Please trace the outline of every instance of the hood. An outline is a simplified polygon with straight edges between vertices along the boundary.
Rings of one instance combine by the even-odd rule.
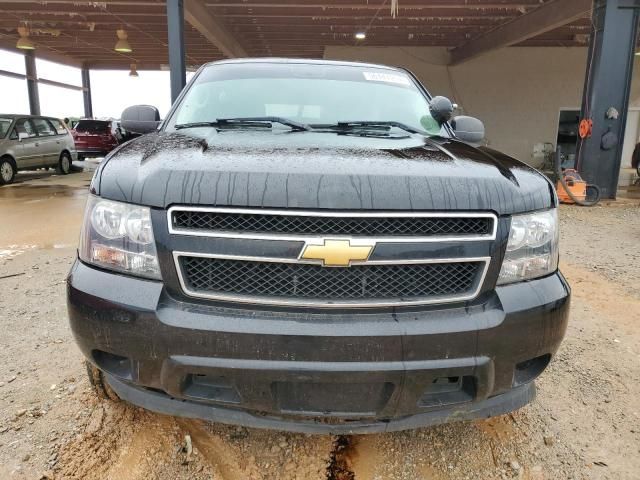
[[[444,138],[428,139],[420,135],[406,135],[394,137],[365,137],[314,132],[235,131],[208,129],[198,129],[201,136],[187,135],[180,132],[149,134],[119,147],[102,163],[92,183],[93,192],[105,198],[161,208],[179,204],[249,207],[323,209],[427,210],[492,211],[502,215],[553,207],[555,199],[549,181],[535,170],[501,153],[485,148],[475,148],[459,141]]]

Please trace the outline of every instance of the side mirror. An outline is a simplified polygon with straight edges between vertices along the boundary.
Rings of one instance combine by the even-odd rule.
[[[25,132],[18,132],[18,140],[20,141],[24,141],[22,140],[27,139],[29,138],[29,134]]]
[[[458,139],[464,142],[475,144],[481,143],[485,138],[485,128],[483,122],[477,118],[466,116],[456,116],[451,123],[455,134]]]
[[[447,97],[440,96],[432,97],[429,107],[431,116],[437,121],[440,126],[447,122],[451,120],[455,106]]]
[[[160,115],[158,109],[155,107],[147,105],[137,105],[126,108],[121,115],[121,125],[126,131],[138,134],[144,134],[156,131],[160,123]]]

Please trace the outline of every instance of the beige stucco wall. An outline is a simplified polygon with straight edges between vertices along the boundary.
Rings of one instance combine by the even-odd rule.
[[[564,108],[580,108],[586,66],[587,48],[549,48],[515,47],[500,49],[460,65],[451,67],[446,66],[446,50],[442,48],[422,47],[326,47],[324,58],[363,61],[403,66],[414,72],[425,84],[432,94],[449,96],[460,104],[466,114],[476,116],[484,121],[489,145],[526,162],[531,160],[534,144],[548,142],[555,145],[557,132],[559,111]],[[632,95],[632,106],[640,106],[640,82],[637,74],[634,79]]]

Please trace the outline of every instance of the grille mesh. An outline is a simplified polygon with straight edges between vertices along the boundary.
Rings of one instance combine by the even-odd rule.
[[[211,212],[176,210],[172,216],[173,227],[181,229],[230,232],[296,234],[301,235],[343,235],[392,236],[436,236],[448,235],[465,236],[490,234],[493,227],[491,218],[463,217],[334,217],[298,216],[263,214],[243,214],[232,212]]]
[[[428,264],[384,265],[365,265],[346,268],[327,268],[315,265],[260,262],[192,257],[180,257],[187,288],[197,293],[219,293],[260,297],[285,297],[293,299],[354,300],[402,299],[407,300],[419,298],[460,296],[471,292],[474,287],[482,262],[471,262]]]

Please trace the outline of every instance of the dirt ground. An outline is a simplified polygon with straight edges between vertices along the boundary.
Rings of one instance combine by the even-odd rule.
[[[310,436],[237,428],[167,417],[97,398],[89,388],[80,354],[73,341],[66,318],[65,277],[73,260],[90,173],[84,172],[62,177],[38,173],[18,175],[19,183],[0,189],[0,478],[54,479],[213,479],[217,480],[282,479],[384,480],[389,479],[640,479],[640,210],[638,201],[610,203],[590,209],[562,207],[562,269],[573,287],[572,313],[567,337],[554,361],[538,382],[538,397],[532,404],[515,413],[485,421],[467,422],[394,434],[347,437]]]

